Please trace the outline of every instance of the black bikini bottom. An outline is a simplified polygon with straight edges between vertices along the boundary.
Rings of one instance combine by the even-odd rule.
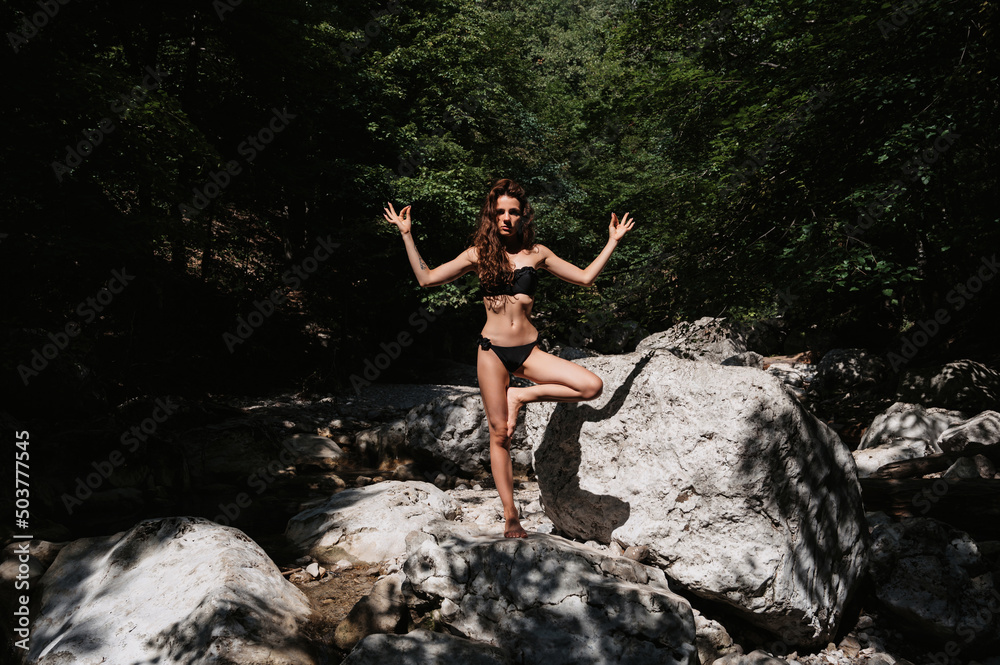
[[[504,347],[492,344],[491,339],[481,336],[477,342],[484,351],[488,351],[492,349],[508,371],[512,373],[519,369],[524,363],[537,343],[537,339],[529,344],[510,347]]]

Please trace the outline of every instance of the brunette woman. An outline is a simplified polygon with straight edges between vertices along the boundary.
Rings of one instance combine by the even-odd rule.
[[[478,380],[489,425],[491,469],[504,509],[506,537],[526,537],[513,496],[513,479],[510,444],[520,408],[527,403],[544,401],[575,402],[593,399],[601,394],[603,383],[599,377],[583,367],[545,352],[538,346],[538,333],[530,319],[538,279],[537,271],[543,269],[570,283],[585,286],[593,284],[622,238],[634,225],[627,212],[621,220],[612,212],[607,245],[591,264],[582,269],[558,257],[552,250],[536,242],[532,208],[522,187],[512,180],[503,179],[496,182],[487,194],[472,245],[453,260],[432,269],[426,265],[416,248],[411,232],[410,206],[403,207],[398,214],[390,202],[383,211],[385,219],[400,229],[411,266],[421,287],[436,286],[450,282],[471,271],[478,273],[487,318],[478,343]],[[509,386],[510,374],[527,379],[536,385],[518,388]]]

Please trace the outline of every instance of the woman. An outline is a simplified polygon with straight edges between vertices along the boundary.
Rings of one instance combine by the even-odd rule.
[[[477,365],[479,385],[489,425],[491,469],[504,509],[506,537],[526,537],[513,496],[513,473],[509,447],[520,408],[526,403],[543,401],[576,402],[597,398],[603,389],[603,380],[585,368],[544,352],[537,346],[538,332],[530,321],[539,268],[573,284],[590,286],[601,272],[618,243],[633,226],[628,213],[620,220],[612,213],[607,246],[586,269],[580,269],[534,241],[533,211],[522,187],[512,180],[502,179],[495,183],[488,194],[479,216],[479,225],[471,246],[454,259],[434,269],[428,267],[417,250],[411,232],[410,205],[397,213],[390,202],[384,210],[385,219],[400,229],[411,266],[421,286],[436,286],[450,282],[471,271],[476,271],[481,281],[487,320],[480,336]],[[509,374],[528,379],[537,385],[521,388],[509,387]]]

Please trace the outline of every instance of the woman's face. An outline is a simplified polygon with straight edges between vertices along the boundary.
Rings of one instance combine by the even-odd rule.
[[[520,203],[516,198],[505,195],[501,195],[497,201],[497,221],[499,232],[502,237],[509,237],[515,235],[518,231],[521,214]]]

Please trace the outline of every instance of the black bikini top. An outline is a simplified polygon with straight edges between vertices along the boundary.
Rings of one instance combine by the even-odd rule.
[[[482,288],[480,290],[479,297],[491,296],[525,294],[533,297],[537,287],[538,279],[537,270],[532,266],[524,266],[514,270],[512,280],[509,284],[502,285],[488,291]]]

